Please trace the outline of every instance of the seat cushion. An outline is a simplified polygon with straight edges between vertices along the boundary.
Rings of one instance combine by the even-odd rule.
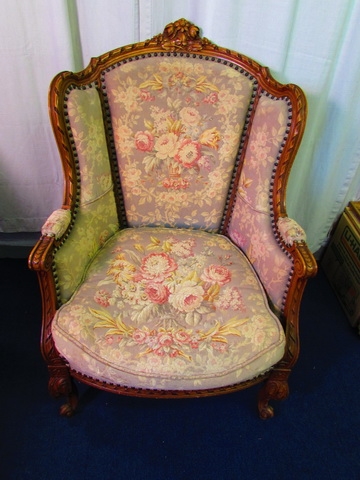
[[[180,390],[215,388],[245,381],[265,372],[281,359],[284,353],[284,332],[277,318],[270,310],[265,293],[245,255],[224,236],[196,230],[157,228],[128,228],[120,231],[111,238],[98,253],[88,269],[81,285],[70,300],[58,310],[53,321],[52,331],[56,347],[73,369],[98,380],[129,387]]]

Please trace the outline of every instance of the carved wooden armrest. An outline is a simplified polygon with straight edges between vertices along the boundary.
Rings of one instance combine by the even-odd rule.
[[[62,237],[68,228],[70,224],[71,220],[71,214],[70,210],[58,209],[53,212],[46,221],[41,230],[41,234],[44,236],[54,237],[57,240]]]
[[[278,229],[280,233],[282,239],[286,245],[291,247],[295,242],[306,242],[306,234],[302,227],[294,220],[288,217],[280,217],[277,224]]]

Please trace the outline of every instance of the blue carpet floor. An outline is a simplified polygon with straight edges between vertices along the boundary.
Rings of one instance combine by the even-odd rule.
[[[301,313],[302,353],[290,379],[290,396],[286,401],[275,404],[275,417],[267,422],[257,418],[256,399],[258,387],[225,396],[204,399],[174,400],[153,400],[122,397],[81,387],[81,406],[78,414],[69,419],[58,416],[59,402],[49,397],[47,391],[47,373],[39,352],[40,318],[40,298],[35,274],[27,270],[26,261],[19,259],[0,259],[1,334],[0,343],[1,399],[0,412],[0,478],[6,480],[86,480],[99,479],[154,480],[213,480],[315,480],[360,480],[360,474],[360,337],[349,325],[327,281],[322,273],[308,283]]]

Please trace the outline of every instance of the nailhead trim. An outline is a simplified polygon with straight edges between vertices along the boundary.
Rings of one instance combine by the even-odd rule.
[[[54,250],[54,255],[56,253],[68,238],[73,227],[79,210],[81,189],[81,176],[78,155],[75,140],[72,132],[68,108],[68,102],[70,98],[70,95],[73,90],[79,90],[83,91],[92,88],[96,88],[97,84],[95,82],[90,84],[82,86],[70,85],[65,92],[63,105],[65,122],[67,134],[70,143],[72,156],[73,156],[75,168],[75,174],[77,182],[77,186],[75,194],[74,208],[71,221],[67,232],[59,245],[56,246]],[[58,304],[61,305],[61,294],[55,262],[52,263],[52,268]]]

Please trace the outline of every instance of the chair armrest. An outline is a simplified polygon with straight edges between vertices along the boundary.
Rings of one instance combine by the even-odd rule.
[[[294,220],[288,217],[280,217],[278,220],[277,225],[281,238],[286,245],[290,247],[296,242],[306,242],[306,234],[302,227]]]
[[[293,219],[286,217],[280,217],[277,224],[281,239],[285,244],[289,251],[291,251],[294,259],[294,267],[298,278],[309,278],[315,276],[317,272],[317,263],[306,242],[306,234],[302,227]]]
[[[71,219],[71,214],[70,210],[62,209],[57,209],[47,219],[41,229],[41,237],[31,251],[28,261],[29,268],[38,272],[43,271],[45,272],[50,271],[53,260],[54,249],[57,242],[65,233],[70,225]]]
[[[58,209],[53,212],[46,221],[41,230],[41,234],[44,236],[54,237],[57,240],[61,238],[67,230],[70,224],[71,220],[71,214],[70,210]]]

